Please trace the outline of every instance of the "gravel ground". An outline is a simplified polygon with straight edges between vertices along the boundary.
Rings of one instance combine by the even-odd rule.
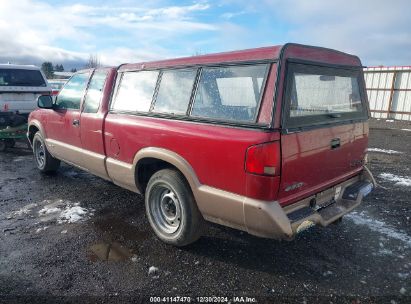
[[[381,187],[368,196],[364,203],[339,224],[325,228],[315,227],[299,235],[292,242],[282,242],[257,238],[242,232],[211,224],[203,238],[185,249],[174,248],[160,242],[151,231],[144,212],[144,205],[141,197],[103,180],[65,165],[54,175],[42,175],[35,169],[30,151],[24,149],[23,145],[0,155],[0,302],[47,302],[150,303],[150,296],[155,296],[169,303],[179,299],[170,297],[191,297],[191,302],[217,300],[234,303],[239,300],[262,303],[282,302],[311,303],[411,303],[411,183],[411,132],[402,129],[411,129],[409,123],[394,123],[373,120],[371,124],[369,147],[390,150],[391,154],[377,150],[369,153],[370,167]],[[212,296],[223,298],[196,298]]]

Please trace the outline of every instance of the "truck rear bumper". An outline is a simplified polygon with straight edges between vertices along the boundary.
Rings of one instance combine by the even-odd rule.
[[[265,214],[261,214],[263,218],[270,218],[277,223],[277,230],[272,227],[271,230],[263,229],[259,229],[252,223],[256,221],[255,209],[245,207],[245,218],[247,223],[248,231],[252,234],[270,238],[290,239],[298,233],[303,231],[315,225],[326,226],[334,222],[352,210],[360,204],[365,196],[369,194],[375,186],[375,182],[369,170],[366,167],[361,174],[325,190],[284,208],[284,215],[287,219],[282,219],[281,222],[286,222],[286,225],[278,225],[278,213],[275,217],[270,211],[270,208],[265,209]],[[277,202],[273,202],[268,205],[277,204]]]
[[[262,237],[277,239],[291,239],[298,233],[306,229],[315,225],[326,226],[334,222],[359,205],[365,196],[369,194],[376,185],[374,180],[369,170],[365,167],[362,173],[341,183],[306,198],[289,206],[281,207],[277,201],[269,202],[236,196],[231,198],[227,193],[225,199],[214,197],[213,201],[217,202],[219,207],[218,213],[210,205],[209,199],[206,210],[202,210],[206,205],[197,199],[200,209],[207,220],[246,231],[251,234]],[[234,209],[235,203],[242,203],[242,210]],[[212,214],[218,214],[218,216],[212,216]],[[242,219],[238,218],[241,213]]]

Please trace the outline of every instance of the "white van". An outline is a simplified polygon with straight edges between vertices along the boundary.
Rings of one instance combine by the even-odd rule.
[[[51,93],[51,88],[48,83],[45,76],[38,67],[29,65],[0,64],[0,111],[7,111],[18,112],[21,114],[27,114],[37,108],[37,100],[38,96]]]

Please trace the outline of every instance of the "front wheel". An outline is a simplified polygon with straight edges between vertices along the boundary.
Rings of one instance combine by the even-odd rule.
[[[176,246],[185,246],[197,240],[201,235],[204,220],[198,208],[190,188],[182,174],[176,170],[168,169],[164,169],[155,173],[150,179],[145,192],[145,203],[147,216],[151,226],[158,237],[164,242]]]
[[[7,139],[6,142],[7,148],[11,148],[15,147],[16,141],[13,139]]]
[[[33,151],[35,162],[37,167],[40,171],[45,173],[50,172],[54,172],[58,169],[60,165],[60,161],[52,156],[48,151],[44,139],[39,131],[34,135],[33,142]]]
[[[7,144],[5,140],[1,140],[0,138],[0,152],[5,152],[7,149]]]

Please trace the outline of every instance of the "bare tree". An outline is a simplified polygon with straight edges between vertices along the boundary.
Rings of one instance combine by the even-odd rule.
[[[96,68],[101,67],[101,65],[99,57],[97,54],[90,54],[89,57],[88,61],[85,67],[86,68]]]
[[[204,55],[204,53],[200,50],[202,49],[199,49],[195,50],[192,56],[197,56]]]

